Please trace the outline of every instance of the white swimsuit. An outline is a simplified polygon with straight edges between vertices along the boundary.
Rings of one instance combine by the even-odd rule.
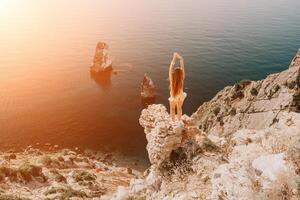
[[[174,97],[171,95],[170,96],[168,99],[170,102],[178,101],[181,100],[179,101],[184,101],[187,95],[185,92],[181,91],[179,94]]]

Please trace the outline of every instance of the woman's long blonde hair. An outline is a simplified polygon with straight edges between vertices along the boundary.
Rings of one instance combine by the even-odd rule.
[[[180,68],[175,68],[173,72],[172,73],[171,79],[170,82],[170,87],[172,92],[172,96],[174,97],[178,95],[182,89],[183,87],[184,82],[183,78],[184,80],[183,70]]]

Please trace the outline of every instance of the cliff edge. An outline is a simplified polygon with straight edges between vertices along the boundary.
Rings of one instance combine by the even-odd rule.
[[[190,117],[184,116],[182,122],[172,122],[166,108],[162,105],[152,105],[143,110],[139,121],[145,132],[148,143],[147,148],[151,166],[145,173],[143,177],[132,179],[129,187],[120,187],[110,199],[180,199],[184,200],[199,199],[217,200],[282,199],[300,199],[300,193],[300,49],[287,70],[267,76],[265,79],[257,81],[244,80],[232,86],[224,87],[212,100],[201,105],[197,111]]]

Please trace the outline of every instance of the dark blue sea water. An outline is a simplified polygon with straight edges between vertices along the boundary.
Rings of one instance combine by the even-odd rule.
[[[185,86],[188,96],[184,105],[184,112],[191,115],[203,102],[209,100],[221,89],[242,79],[263,79],[266,75],[286,69],[292,58],[300,46],[300,0],[166,0],[109,0],[90,0],[86,1],[72,0],[33,1],[1,0],[0,5],[0,149],[23,147],[38,142],[42,144],[47,142],[65,147],[78,147],[95,149],[118,150],[130,155],[145,157],[146,142],[143,130],[137,122],[142,108],[139,93],[139,86],[144,73],[149,73],[157,88],[157,103],[168,105],[168,68],[173,52],[177,51],[184,56],[187,74]],[[95,46],[98,41],[108,42],[115,69],[120,72],[111,76],[111,81],[96,80],[90,77],[89,66],[92,60]]]

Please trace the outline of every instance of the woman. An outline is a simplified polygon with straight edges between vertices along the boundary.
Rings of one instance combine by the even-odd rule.
[[[179,54],[175,52],[173,55],[173,58],[170,65],[169,70],[170,91],[170,96],[169,100],[170,106],[170,112],[171,118],[174,122],[175,120],[175,113],[177,113],[177,119],[180,120],[182,115],[182,106],[187,94],[183,92],[184,80],[185,76],[184,67],[184,63],[183,59]],[[176,59],[177,57],[180,61],[180,67],[175,67],[174,68]]]

